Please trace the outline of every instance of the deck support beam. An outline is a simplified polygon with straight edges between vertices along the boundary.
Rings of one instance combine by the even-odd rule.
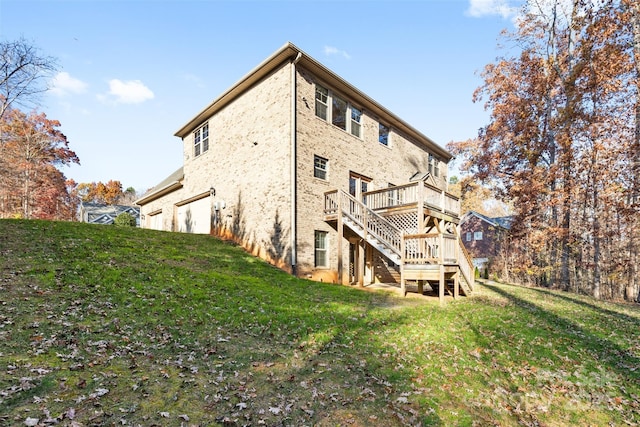
[[[356,281],[359,287],[364,286],[365,266],[365,240],[361,239],[356,243],[355,248],[356,253],[355,260],[355,269]]]
[[[439,299],[440,305],[444,305],[445,280],[444,267],[441,263],[439,266]]]
[[[337,267],[338,283],[344,284],[343,269],[343,252],[342,250],[344,233],[343,228],[343,224],[341,208],[337,217],[337,228],[338,234],[336,246],[337,246],[337,253],[338,263]]]

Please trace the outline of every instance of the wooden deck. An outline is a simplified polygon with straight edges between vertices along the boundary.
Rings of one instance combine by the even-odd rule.
[[[324,220],[334,224],[342,242],[345,227],[399,267],[401,291],[406,294],[406,281],[416,281],[420,293],[426,283],[434,284],[443,302],[445,289],[450,288],[455,298],[461,293],[468,296],[472,291],[474,283],[474,271],[471,258],[463,246],[457,229],[460,205],[457,197],[426,182],[416,182],[364,193],[362,202],[347,193],[336,190],[325,193]],[[361,267],[357,270],[362,271],[364,261],[360,260]],[[339,259],[341,259],[340,246],[338,245]]]

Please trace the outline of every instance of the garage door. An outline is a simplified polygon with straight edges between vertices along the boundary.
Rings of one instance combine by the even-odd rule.
[[[211,206],[210,197],[206,197],[204,198],[178,207],[177,211],[178,221],[178,231],[182,232],[202,234],[210,234],[211,212]]]
[[[162,230],[163,228],[162,215],[163,217],[162,212],[152,215],[150,215],[149,220],[149,228],[151,229],[158,230]]]

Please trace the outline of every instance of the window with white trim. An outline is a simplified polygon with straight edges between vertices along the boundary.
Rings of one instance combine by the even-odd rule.
[[[194,147],[194,158],[208,151],[209,147],[209,130],[208,123],[206,123],[195,131],[194,131],[193,135]]]
[[[478,231],[474,232],[474,240],[483,240],[483,235],[482,231]]]
[[[379,123],[379,136],[378,138],[380,143],[386,146],[389,146],[389,127],[383,124],[384,123]]]
[[[351,107],[351,123],[350,130],[351,134],[355,136],[360,138],[361,136],[362,111],[352,106]]]
[[[328,89],[325,88],[319,85],[316,85],[316,97],[315,106],[316,116],[317,116],[325,120],[327,119],[328,103]]]
[[[362,110],[353,105],[349,102],[321,85],[316,84],[316,88],[315,113],[317,117],[330,122],[337,127],[359,138],[362,138],[362,118],[363,114]]]
[[[325,180],[327,179],[328,171],[328,160],[320,156],[314,155],[314,177],[319,178]]]
[[[466,232],[466,241],[468,242],[472,241],[472,232]]]
[[[430,154],[429,153],[428,160],[428,165],[429,171],[433,176],[438,177],[439,175],[439,161],[434,155]]]
[[[328,232],[315,230],[315,234],[314,245],[314,250],[315,254],[314,261],[315,267],[328,267]]]

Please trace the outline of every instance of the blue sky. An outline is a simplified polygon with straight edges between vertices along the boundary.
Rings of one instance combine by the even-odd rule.
[[[489,118],[482,105],[472,103],[472,93],[481,83],[478,72],[502,53],[498,48],[499,34],[503,28],[511,29],[516,0],[374,0],[310,1],[136,0],[124,1],[0,0],[0,39],[7,41],[22,37],[59,62],[59,73],[51,83],[53,88],[42,99],[39,110],[61,122],[61,127],[82,165],[62,168],[66,176],[80,182],[117,180],[142,192],[158,183],[182,164],[182,144],[173,134],[191,118],[288,40],[444,147],[449,141],[473,138]]]

